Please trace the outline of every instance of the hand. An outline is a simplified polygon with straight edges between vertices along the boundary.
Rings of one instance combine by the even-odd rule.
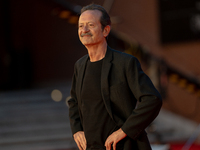
[[[112,133],[106,140],[105,144],[106,150],[111,150],[111,146],[113,143],[113,150],[116,150],[116,144],[121,140],[127,136],[123,131],[121,128],[120,129]]]
[[[83,131],[80,131],[76,132],[73,136],[76,143],[79,149],[80,150],[86,150],[86,140],[85,135]]]

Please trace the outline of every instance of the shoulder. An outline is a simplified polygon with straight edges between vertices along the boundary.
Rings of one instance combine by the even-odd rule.
[[[75,66],[79,66],[83,64],[88,58],[88,54],[85,55],[76,61]]]
[[[124,52],[123,52],[109,48],[109,51],[111,51],[113,55],[113,61],[116,61],[121,63],[124,62],[128,63],[132,62],[139,63],[138,59],[134,56],[126,53]]]

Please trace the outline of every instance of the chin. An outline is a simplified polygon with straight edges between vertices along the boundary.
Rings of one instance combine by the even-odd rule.
[[[90,42],[84,42],[83,40],[82,44],[86,46],[88,45],[92,45],[94,43]]]

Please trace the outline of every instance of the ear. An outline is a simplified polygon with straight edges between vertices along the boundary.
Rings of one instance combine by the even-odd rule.
[[[104,27],[103,33],[104,37],[107,37],[109,34],[111,29],[112,28],[108,25]]]

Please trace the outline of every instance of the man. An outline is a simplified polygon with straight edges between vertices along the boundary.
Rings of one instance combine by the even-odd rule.
[[[110,18],[104,8],[98,5],[92,4],[82,8],[79,20],[79,25],[78,34],[81,42],[87,49],[88,55],[84,56],[76,62],[75,67],[71,92],[71,99],[68,101],[69,105],[69,111],[70,123],[74,139],[77,145],[80,150],[98,150],[112,150],[150,150],[151,148],[146,134],[145,129],[155,118],[158,114],[162,104],[161,97],[146,74],[142,70],[138,61],[135,57],[112,49],[108,47],[106,39],[110,31],[110,27],[111,23]],[[135,106],[138,101],[137,107]]]

